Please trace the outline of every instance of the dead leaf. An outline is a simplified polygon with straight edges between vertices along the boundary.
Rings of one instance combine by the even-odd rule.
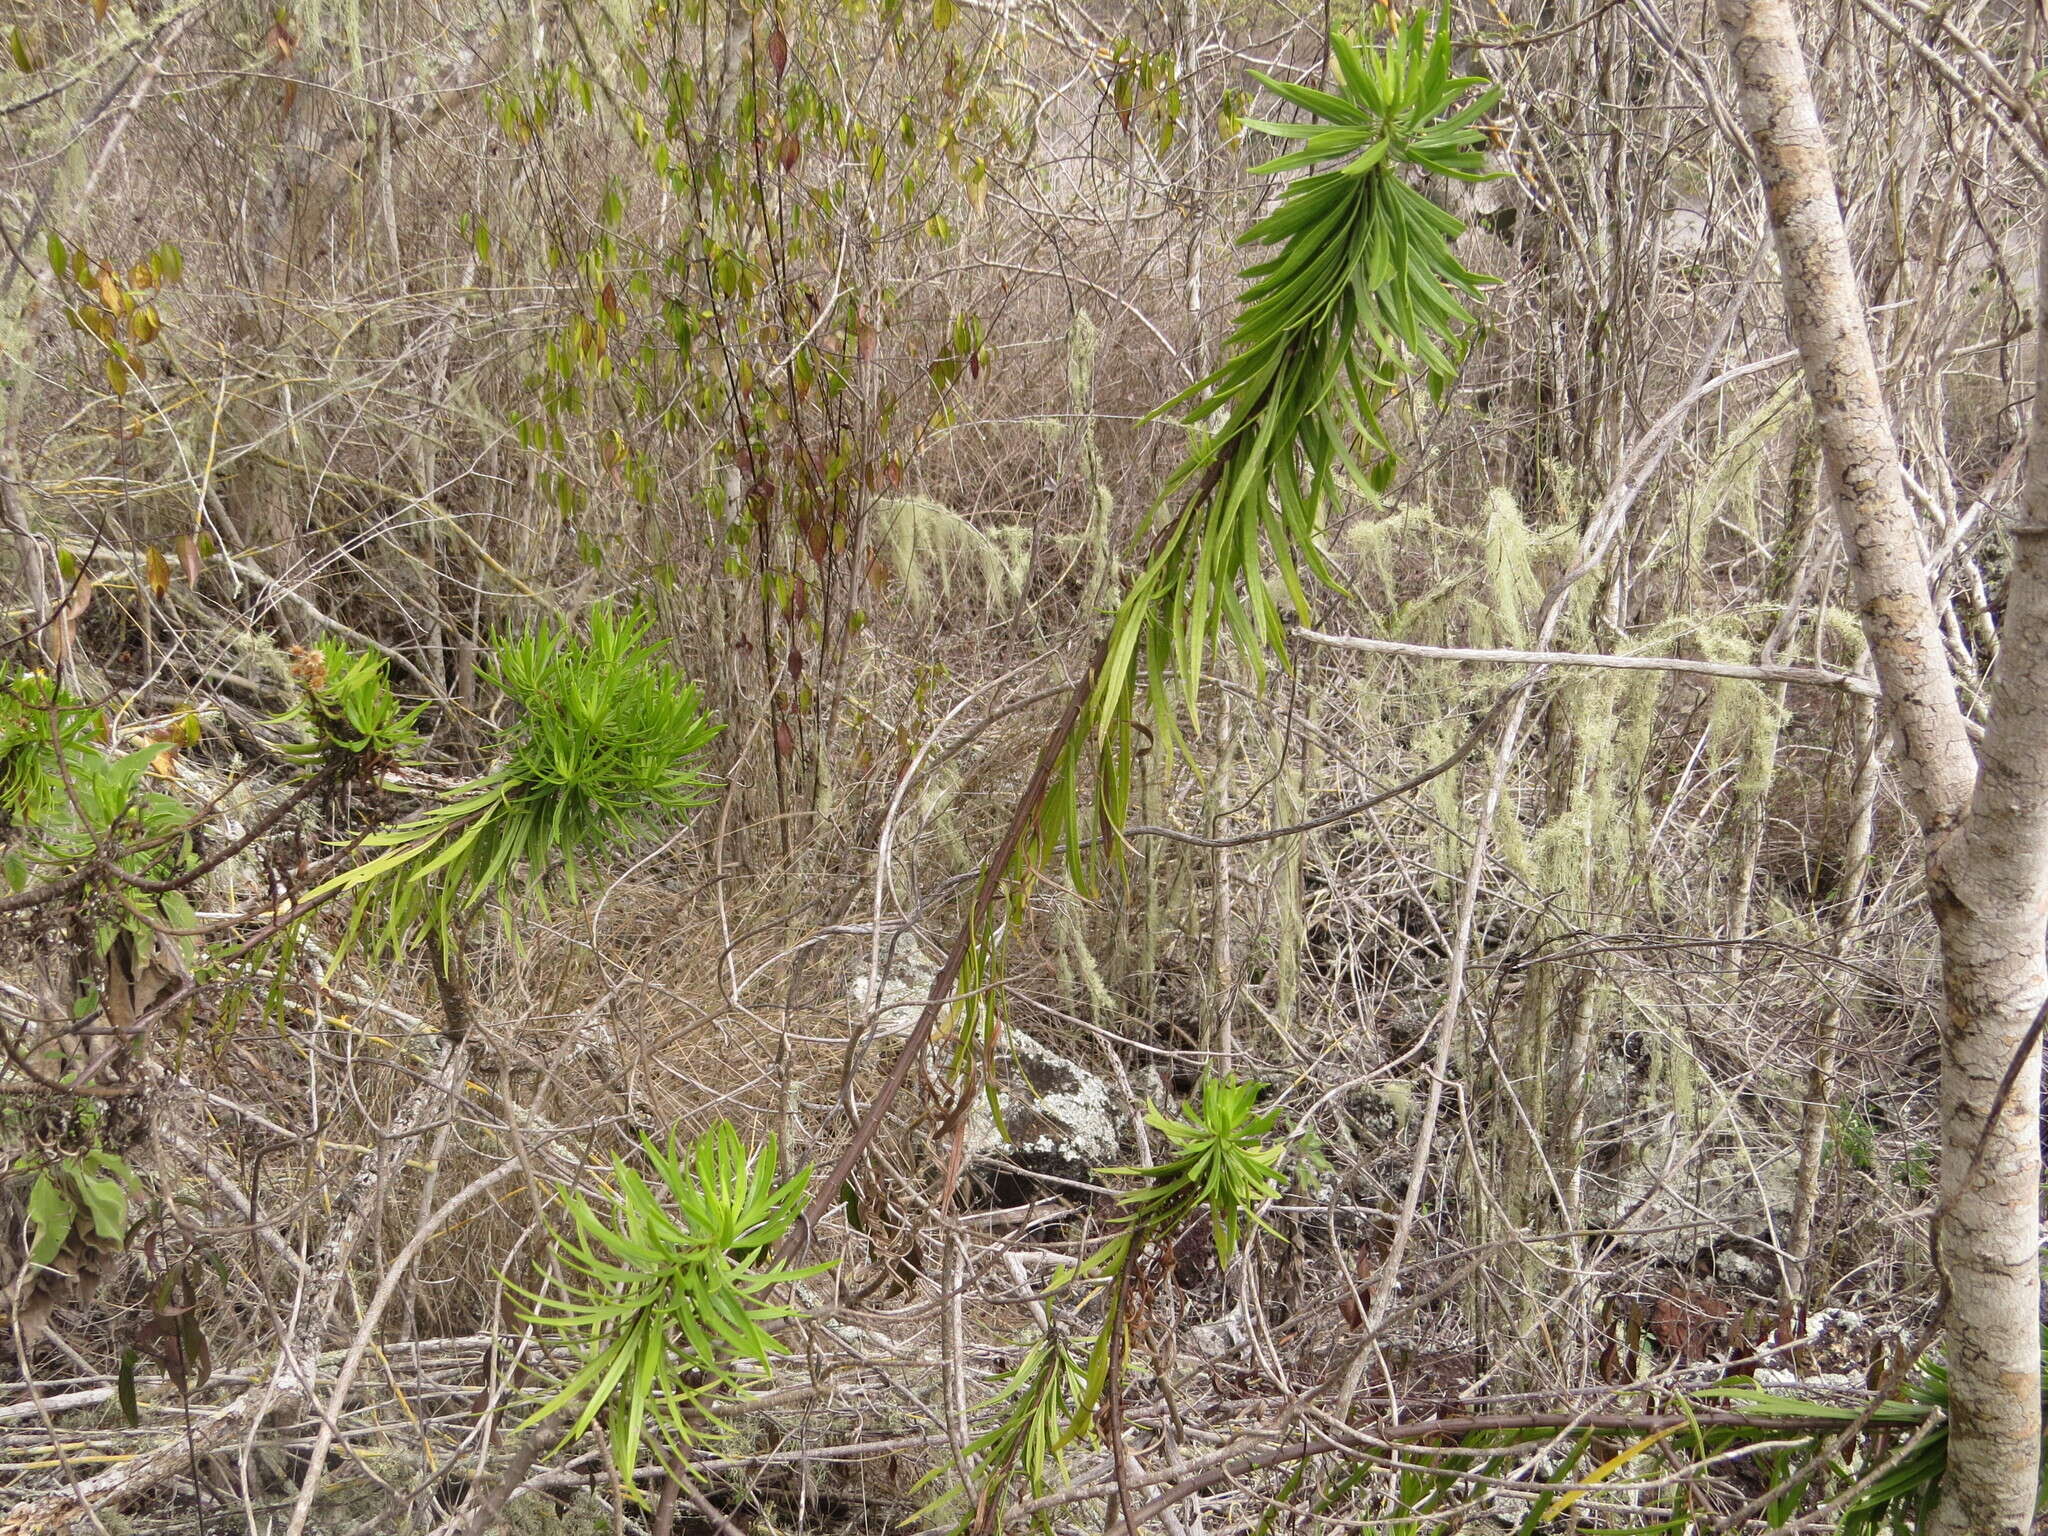
[[[1678,1286],[1659,1295],[1651,1307],[1647,1325],[1650,1335],[1667,1354],[1681,1362],[1703,1358],[1721,1342],[1735,1311],[1730,1304],[1704,1291]]]

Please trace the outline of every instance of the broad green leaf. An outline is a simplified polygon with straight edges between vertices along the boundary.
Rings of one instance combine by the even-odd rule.
[[[92,1174],[75,1167],[69,1171],[70,1181],[78,1193],[96,1235],[107,1242],[118,1245],[125,1240],[127,1232],[127,1195],[117,1179]]]
[[[72,1203],[48,1172],[39,1173],[31,1188],[27,1204],[27,1212],[32,1232],[30,1254],[30,1263],[47,1266],[54,1261],[72,1229],[75,1213]]]

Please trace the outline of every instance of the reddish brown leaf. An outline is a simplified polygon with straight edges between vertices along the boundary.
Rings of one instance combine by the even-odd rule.
[[[1730,1304],[1706,1292],[1677,1285],[1656,1298],[1649,1315],[1648,1330],[1659,1346],[1676,1360],[1688,1361],[1704,1357],[1721,1341],[1735,1312]]]
[[[779,758],[788,758],[795,750],[795,740],[793,732],[786,721],[777,721],[774,731],[774,744],[776,753]]]
[[[774,75],[777,81],[781,80],[787,68],[789,50],[786,36],[779,24],[771,30],[766,41],[766,51]]]
[[[138,1329],[134,1347],[164,1370],[181,1392],[186,1390],[186,1361],[180,1327],[175,1314],[165,1313],[151,1318]]]

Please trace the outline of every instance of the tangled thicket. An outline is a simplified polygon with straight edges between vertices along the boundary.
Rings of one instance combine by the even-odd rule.
[[[1263,4],[476,0],[0,0],[0,566],[8,575],[0,667],[0,1318],[0,1528],[301,1531],[1047,1529],[1724,1529],[1815,1516],[1851,1531],[1919,1518],[1946,1434],[1927,1228],[1935,1201],[1938,956],[1778,288],[1763,202],[1711,18],[1627,3],[1326,14]],[[2044,139],[2024,7],[1850,0],[1802,8],[1907,477],[1963,698],[1981,709],[2006,597],[2031,400]],[[952,963],[964,1004],[912,1021]],[[858,1128],[871,1140],[843,1182],[822,1176]]]

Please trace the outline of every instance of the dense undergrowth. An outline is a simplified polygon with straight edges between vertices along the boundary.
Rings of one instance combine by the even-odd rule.
[[[1447,11],[1329,18],[1267,6],[245,4],[3,5],[0,497],[8,588],[0,697],[0,1309],[0,1531],[695,1532],[921,1529],[1684,1530],[1913,1525],[1943,1454],[1933,1210],[1936,956],[1800,392],[1712,32],[1650,6]],[[1903,22],[1871,3],[1806,18],[1839,42],[1822,84],[1954,665],[1974,701],[1994,653],[2022,453],[2031,287],[2027,140],[1988,121],[2024,44],[1990,3]]]

